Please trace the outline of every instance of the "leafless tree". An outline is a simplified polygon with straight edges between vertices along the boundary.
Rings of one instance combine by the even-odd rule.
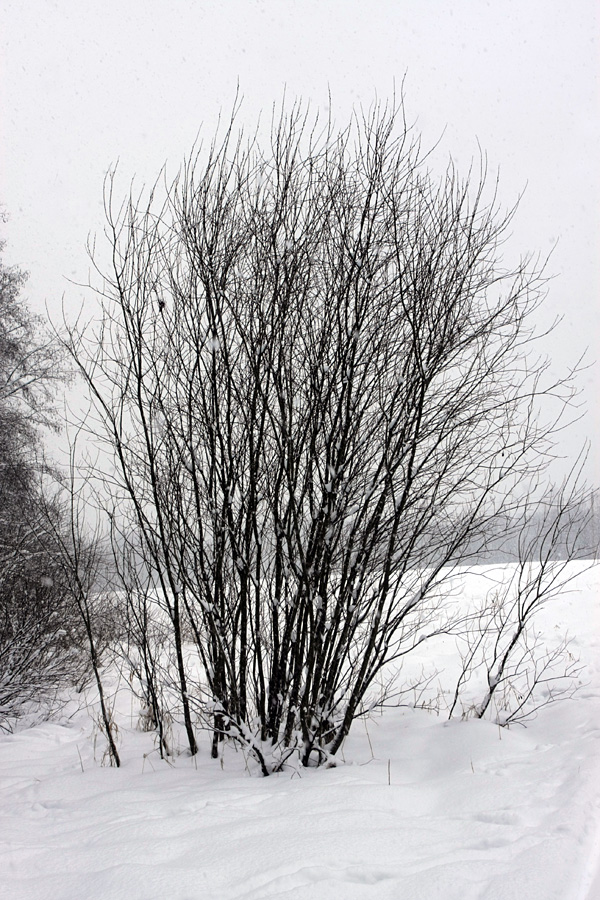
[[[57,423],[56,411],[53,402],[54,392],[57,386],[64,384],[65,378],[64,356],[58,343],[50,335],[41,318],[29,310],[22,297],[22,291],[27,279],[27,274],[16,267],[9,267],[0,262],[0,427],[6,432],[14,433],[20,429],[25,429],[26,438],[31,441],[33,433],[31,425],[45,424],[51,426]],[[0,242],[0,254],[4,248],[4,242]]]
[[[197,148],[174,181],[116,205],[114,176],[107,178],[105,201],[112,271],[103,273],[100,321],[70,328],[65,341],[88,386],[95,413],[88,426],[111,453],[104,479],[111,519],[121,535],[134,535],[137,596],[158,606],[170,627],[180,708],[191,753],[197,752],[196,724],[211,721],[214,757],[224,736],[245,744],[267,775],[296,753],[304,765],[332,762],[354,721],[381,698],[375,687],[388,667],[430,636],[451,626],[444,586],[454,566],[472,559],[492,541],[499,518],[507,520],[542,480],[558,415],[573,396],[570,382],[551,382],[546,364],[532,356],[533,315],[545,292],[544,275],[530,258],[508,267],[500,255],[513,212],[502,213],[483,161],[462,179],[451,163],[440,179],[427,172],[427,158],[399,108],[379,107],[359,115],[341,132],[297,105],[274,118],[266,151],[257,137],[247,140],[233,118],[207,148]],[[202,662],[199,676],[188,666],[184,643],[190,637]],[[548,420],[538,415],[544,399]]]
[[[21,295],[26,276],[20,269],[7,267],[0,260],[0,727],[7,728],[34,705],[38,710],[52,704],[66,680],[77,677],[81,670],[80,654],[70,632],[74,622],[58,573],[57,560],[44,541],[44,529],[41,521],[42,499],[38,489],[40,480],[48,470],[40,453],[39,425],[54,426],[57,421],[52,402],[54,390],[64,377],[63,354],[59,344],[44,333],[41,321],[29,311]]]
[[[120,588],[121,604],[124,624],[117,651],[126,668],[128,680],[140,703],[140,728],[156,731],[158,736],[158,747],[161,758],[169,757],[172,752],[170,737],[171,723],[177,715],[177,700],[172,701],[171,694],[178,694],[178,667],[173,665],[174,651],[173,633],[169,611],[160,602],[161,591],[154,588],[152,565],[148,563],[135,537],[119,528],[114,518],[111,523],[112,553],[115,571]]]
[[[491,574],[498,581],[484,597],[478,610],[466,616],[460,635],[462,665],[449,713],[451,718],[459,708],[463,715],[482,718],[493,708],[498,723],[504,725],[524,721],[541,707],[573,694],[583,667],[571,652],[569,636],[562,636],[555,646],[549,646],[539,631],[539,614],[573,582],[581,569],[570,566],[573,559],[594,559],[595,547],[585,545],[585,536],[589,529],[590,510],[585,510],[588,494],[577,487],[578,466],[559,491],[550,490],[537,503],[523,497],[516,561]],[[463,701],[465,687],[474,674],[484,671],[485,690],[479,701],[465,705]]]
[[[120,766],[120,758],[116,744],[114,723],[102,677],[103,655],[116,637],[114,604],[108,548],[104,544],[99,523],[90,524],[85,508],[86,484],[80,481],[77,464],[77,443],[75,439],[70,446],[69,469],[51,493],[50,485],[40,492],[40,544],[51,559],[59,575],[59,582],[63,597],[63,605],[68,604],[71,621],[77,621],[79,635],[75,643],[79,657],[85,661],[86,674],[94,680],[100,709],[100,726],[108,742],[107,754],[111,765]]]

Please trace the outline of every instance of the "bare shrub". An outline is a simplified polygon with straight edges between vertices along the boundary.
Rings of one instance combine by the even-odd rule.
[[[451,164],[439,180],[428,173],[418,139],[407,126],[401,108],[377,107],[340,132],[296,106],[274,119],[267,149],[237,130],[235,117],[205,150],[196,149],[174,181],[115,203],[114,175],[107,179],[105,200],[112,271],[103,273],[100,322],[69,328],[65,342],[87,385],[95,416],[92,431],[111,456],[105,475],[106,509],[125,549],[120,565],[150,708],[158,710],[157,665],[145,633],[145,591],[151,591],[170,626],[179,707],[191,754],[197,751],[195,720],[210,722],[214,758],[224,737],[243,743],[266,775],[296,754],[304,765],[333,761],[354,720],[378,702],[381,673],[428,638],[454,626],[444,598],[453,567],[474,560],[497,539],[497,522],[512,522],[522,498],[538,494],[558,418],[545,425],[538,414],[542,398],[564,410],[573,395],[570,382],[552,382],[545,362],[532,357],[533,317],[546,289],[543,273],[531,258],[510,267],[499,256],[513,213],[502,213],[483,164],[462,179]],[[201,663],[199,678],[186,667],[185,636],[191,636]]]

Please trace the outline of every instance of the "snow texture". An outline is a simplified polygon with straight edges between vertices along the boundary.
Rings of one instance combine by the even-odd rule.
[[[191,900],[217,897],[221,900],[321,900],[600,900],[600,565],[579,575],[576,582],[546,611],[543,626],[548,632],[568,630],[585,669],[576,697],[543,709],[527,727],[500,728],[490,720],[450,720],[422,709],[398,708],[355,724],[338,767],[286,772],[266,778],[250,774],[243,753],[227,749],[221,764],[209,759],[206,738],[196,759],[181,755],[170,765],[159,760],[152,735],[136,729],[138,709],[124,688],[116,699],[122,769],[101,766],[105,741],[85,708],[59,723],[46,723],[0,738],[0,895],[15,900]],[[434,653],[438,669],[450,664],[451,642],[422,653]]]

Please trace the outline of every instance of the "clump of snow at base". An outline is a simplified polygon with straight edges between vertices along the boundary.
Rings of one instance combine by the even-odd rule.
[[[567,631],[584,668],[576,697],[542,708],[526,727],[500,728],[490,720],[452,718],[422,709],[399,707],[355,723],[337,767],[288,771],[267,778],[249,777],[251,764],[241,752],[226,746],[221,762],[209,759],[207,740],[196,757],[174,756],[169,763],[160,760],[153,735],[138,728],[139,706],[124,689],[119,692],[115,712],[122,766],[119,770],[101,764],[106,743],[93,719],[93,708],[81,709],[57,722],[41,724],[0,738],[0,865],[3,895],[14,900],[205,900],[280,900],[360,900],[598,900],[600,893],[600,565],[587,570],[583,569],[566,591],[545,610],[540,625],[547,634]],[[451,639],[424,649],[418,664],[445,668],[455,647]]]

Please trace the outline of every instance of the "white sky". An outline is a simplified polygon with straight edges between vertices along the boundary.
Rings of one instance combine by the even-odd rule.
[[[547,253],[558,240],[549,268],[555,276],[541,325],[562,314],[561,329],[544,343],[559,373],[588,347],[590,360],[599,358],[600,326],[600,5],[594,0],[380,0],[100,0],[3,0],[0,18],[2,54],[0,78],[1,138],[0,198],[11,219],[1,230],[8,243],[5,259],[30,271],[27,294],[32,306],[58,315],[63,299],[69,311],[78,308],[83,292],[65,279],[86,282],[89,268],[85,247],[88,234],[103,230],[102,183],[107,169],[119,159],[124,188],[132,175],[151,182],[166,159],[173,174],[203,123],[210,134],[220,108],[230,109],[238,81],[244,97],[243,115],[249,122],[286,92],[324,108],[331,90],[335,119],[343,125],[352,104],[388,96],[404,77],[409,120],[416,120],[427,146],[444,133],[440,153],[453,155],[464,170],[477,152],[477,139],[488,155],[492,168],[499,167],[501,197],[508,207],[525,188],[509,250]],[[586,436],[594,439],[592,479],[600,484],[598,422],[600,364],[579,379],[589,411],[564,447],[568,453]]]

